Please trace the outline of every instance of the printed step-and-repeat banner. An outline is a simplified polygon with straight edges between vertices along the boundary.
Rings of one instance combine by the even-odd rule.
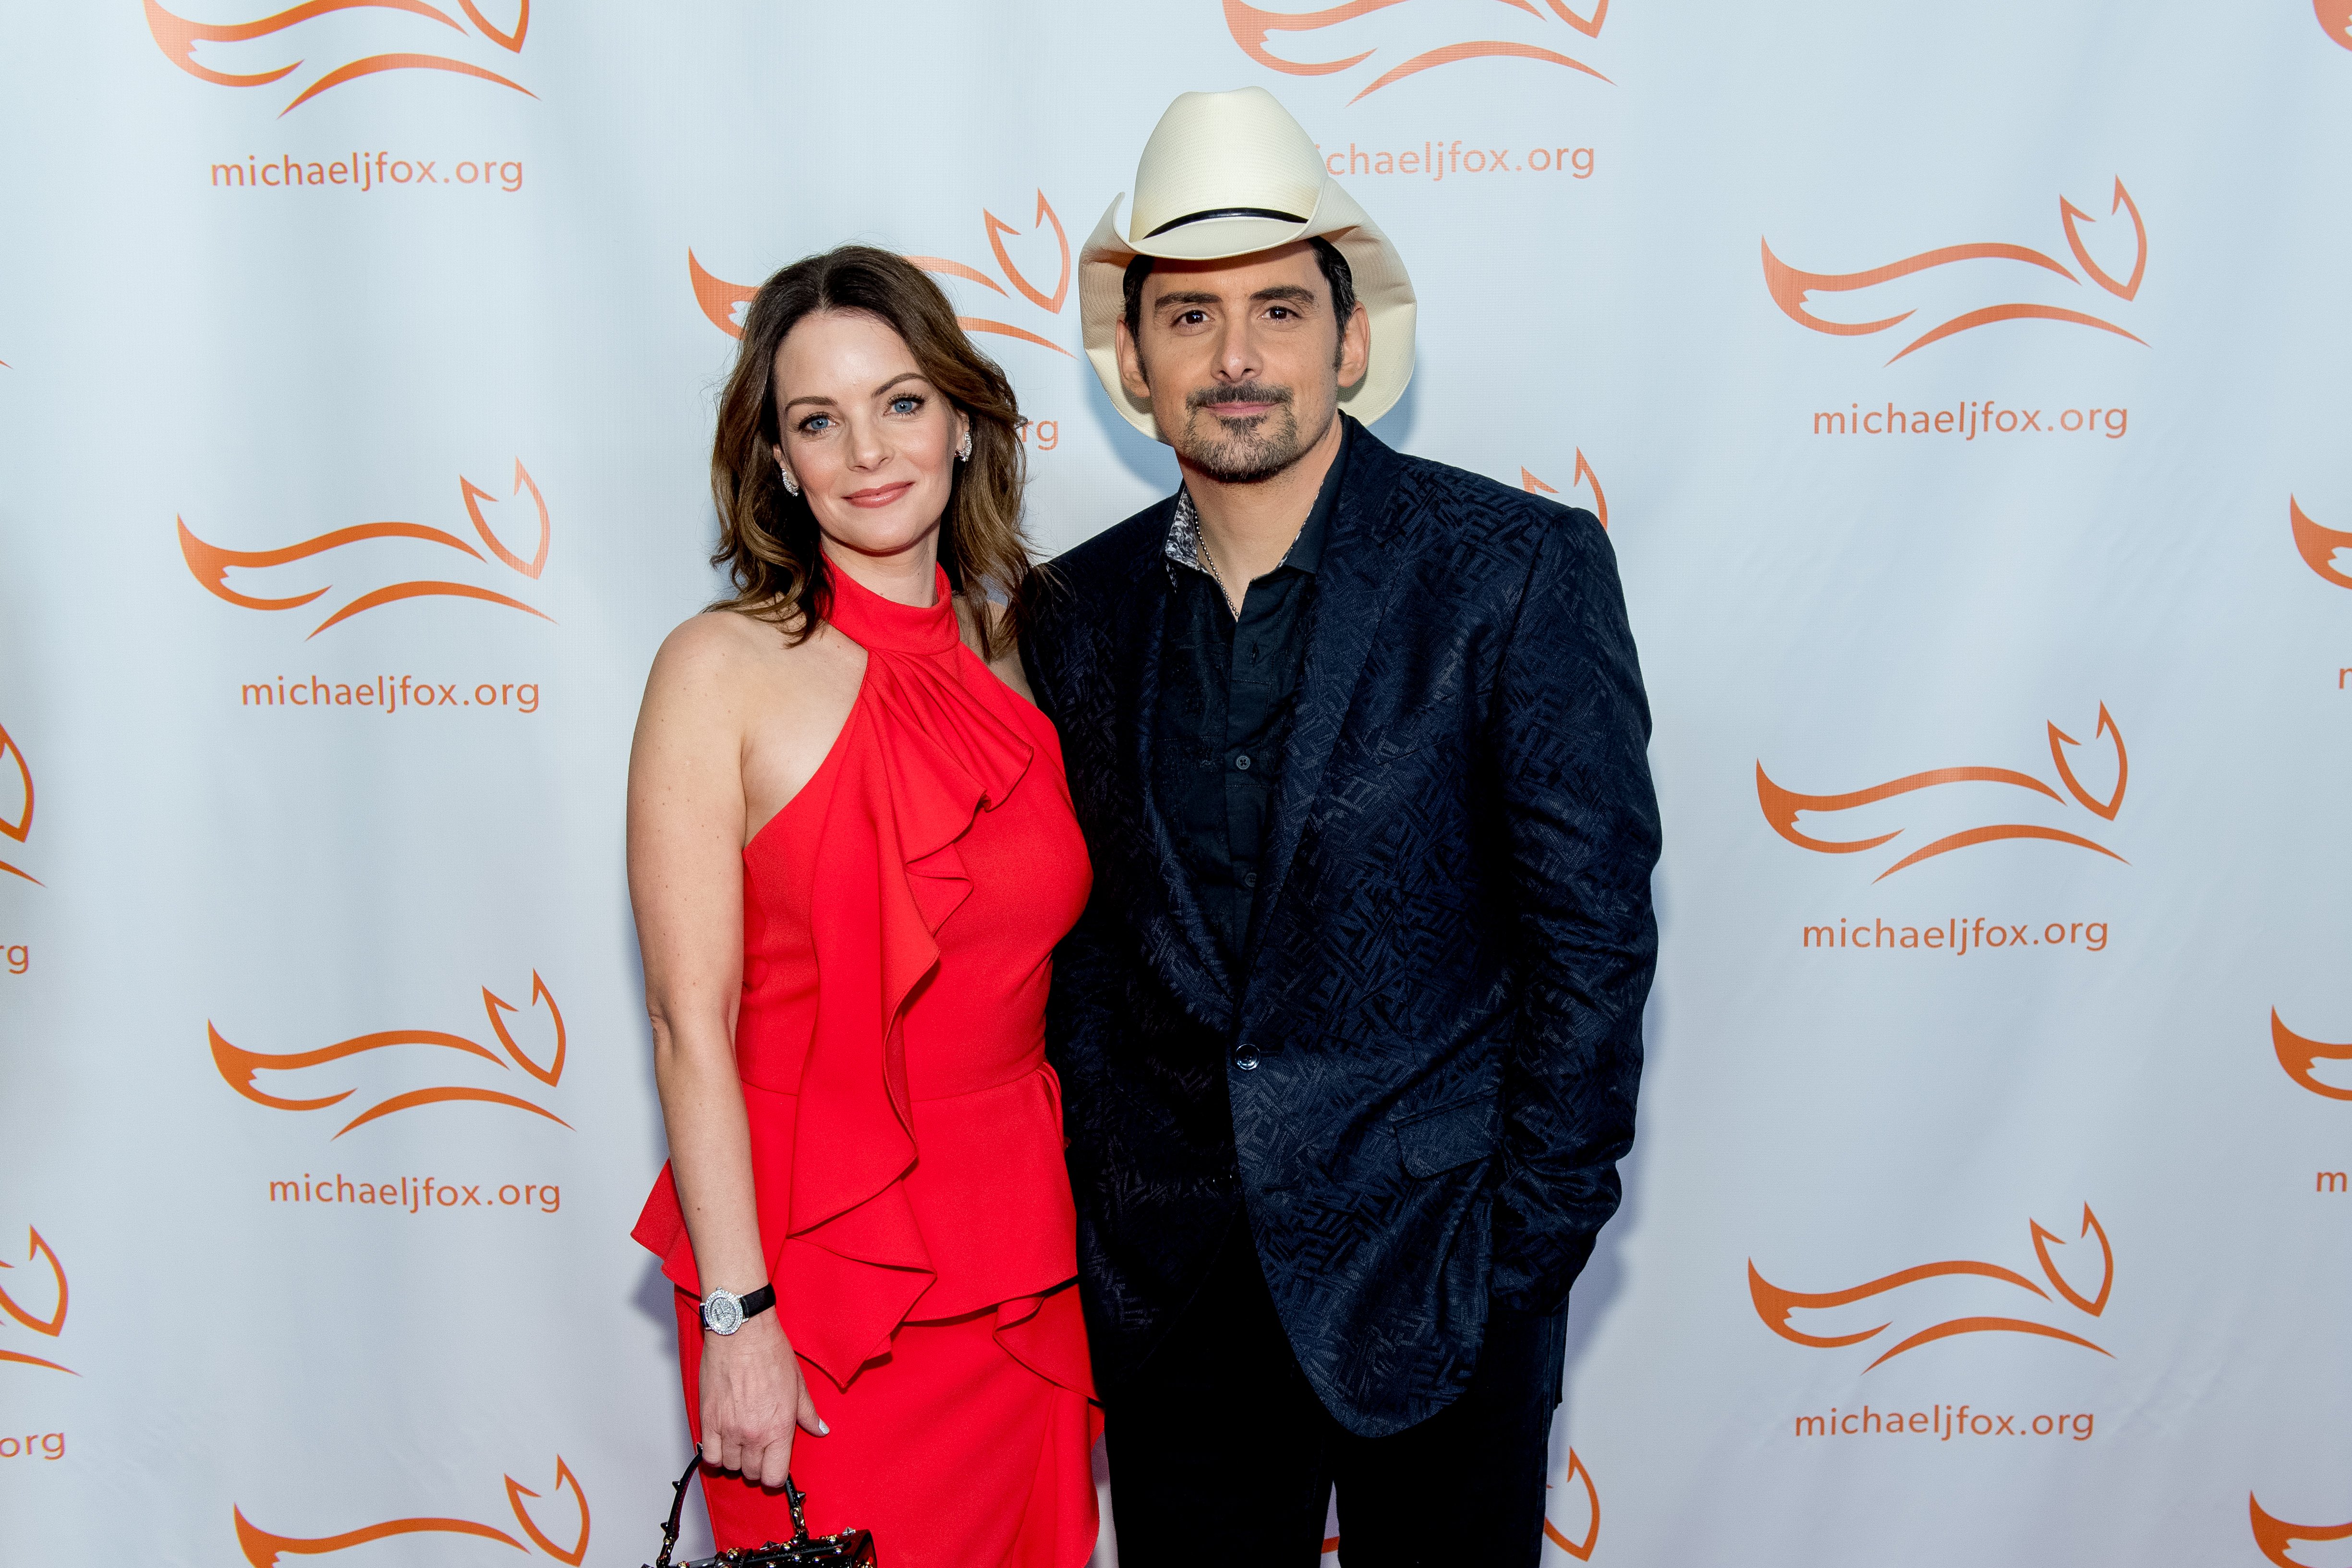
[[[1585,0],[635,5],[420,0],[88,0],[0,16],[0,1556],[31,1564],[118,1549],[175,1563],[638,1563],[685,1454],[666,1285],[625,1234],[664,1152],[621,857],[625,746],[652,649],[712,595],[707,442],[742,300],[779,264],[854,237],[919,258],[1020,389],[1040,547],[1067,547],[1173,488],[1171,458],[1114,416],[1080,353],[1073,257],[1175,92],[1257,83],[1280,95],[1403,251],[1422,297],[1419,374],[1383,439],[1598,511],[1612,530],[1655,710],[1664,945],[1627,1203],[1576,1292],[1567,1396],[1555,1436],[1548,1561],[1612,1564],[2352,1563],[2345,1300],[2352,1289],[2352,365],[2351,12],[2345,0],[1925,6]]]

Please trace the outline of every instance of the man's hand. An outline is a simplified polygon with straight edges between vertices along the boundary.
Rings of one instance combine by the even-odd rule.
[[[703,1461],[768,1488],[781,1487],[788,1473],[796,1427],[822,1436],[829,1430],[814,1406],[789,1341],[772,1310],[748,1320],[733,1336],[705,1333],[699,1383]]]

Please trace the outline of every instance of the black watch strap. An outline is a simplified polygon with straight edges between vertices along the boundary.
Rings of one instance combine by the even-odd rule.
[[[776,1300],[772,1282],[740,1298],[741,1318],[746,1321],[773,1307]]]

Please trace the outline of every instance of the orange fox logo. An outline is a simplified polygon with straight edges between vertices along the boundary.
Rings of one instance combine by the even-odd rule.
[[[2315,1075],[2316,1065],[2322,1061],[2338,1062],[2352,1061],[2352,1044],[2330,1044],[2306,1038],[2287,1028],[2275,1008],[2271,1015],[2271,1028],[2274,1051],[2282,1068],[2294,1081],[2314,1094],[2341,1100],[2352,1100],[2352,1088],[2339,1088],[2323,1081]]]
[[[2256,1544],[2266,1559],[2280,1568],[2304,1568],[2288,1553],[2296,1542],[2327,1542],[2352,1540],[2352,1522],[2331,1526],[2311,1526],[2292,1524],[2273,1517],[2262,1508],[2255,1494],[2249,1492],[2249,1502],[2252,1530]]]
[[[2352,552],[2352,533],[2326,529],[2316,523],[2302,510],[2297,500],[2290,496],[2290,522],[2292,536],[2298,553],[2314,573],[2336,586],[2352,589],[2352,574],[2337,564],[2337,552]]]
[[[1797,1310],[1827,1310],[1877,1297],[1924,1279],[1958,1276],[1982,1276],[2025,1290],[2047,1302],[2051,1293],[2016,1270],[1984,1261],[1957,1260],[1923,1264],[1845,1289],[1817,1293],[1790,1291],[1768,1282],[1750,1258],[1748,1270],[1751,1298],[1759,1318],[1774,1332],[1792,1342],[1814,1348],[1837,1348],[1870,1341],[1891,1326],[1891,1321],[1848,1334],[1810,1335],[1790,1326],[1790,1315]],[[2066,1243],[2035,1221],[2029,1221],[2033,1247],[2047,1281],[2066,1303],[2092,1318],[2103,1315],[2114,1283],[2115,1258],[2105,1230],[2086,1203],[2079,1237],[2097,1237],[2104,1268],[2095,1296],[2079,1293],[2058,1269],[2051,1247]],[[2044,1336],[2107,1354],[2102,1347],[2072,1331],[2032,1320],[1994,1316],[1972,1316],[1943,1321],[1916,1331],[1879,1354],[1865,1372],[1921,1345],[1963,1334],[1993,1331]]]
[[[1072,259],[1066,233],[1043,192],[1039,189],[1031,233],[1050,225],[1057,243],[1060,268],[1050,294],[1031,282],[1016,265],[1005,247],[1004,237],[1022,232],[983,207],[984,232],[992,254],[1004,277],[1024,299],[1048,315],[1059,316],[1066,300],[1072,276]],[[689,248],[689,276],[698,303],[710,322],[732,337],[741,336],[737,312],[755,296],[758,286],[729,282],[708,272]],[[1010,300],[1006,289],[992,276],[967,264],[941,258],[909,255],[905,259],[922,269],[978,283]],[[966,331],[993,333],[1033,343],[1069,357],[1069,350],[1032,331],[986,317],[959,316],[959,323]]]
[[[1911,319],[1914,310],[1876,320],[1852,321],[1824,319],[1808,309],[1811,294],[1857,291],[1936,268],[1977,260],[2013,262],[2046,271],[2080,286],[2075,273],[2046,253],[2011,243],[1984,242],[1941,247],[1863,271],[1832,274],[1804,271],[1788,266],[1775,255],[1767,238],[1762,245],[1763,269],[1771,299],[1790,319],[1816,331],[1841,336],[1862,336],[1887,331]],[[2072,254],[2085,276],[2114,298],[2127,303],[2137,295],[2148,259],[2148,233],[2136,203],[2119,177],[2115,182],[2110,216],[2128,211],[2136,237],[2136,257],[2127,279],[2118,279],[2092,258],[2080,227],[2096,220],[2063,196],[2060,202],[2061,225]],[[1960,313],[1929,329],[1890,357],[1889,364],[1930,343],[1989,324],[2015,320],[2044,320],[2091,327],[2145,344],[2145,340],[2110,321],[2073,309],[2042,303],[2007,302],[1990,304]]]
[[[1224,19],[1235,42],[1255,62],[1291,76],[1318,76],[1343,72],[1373,58],[1378,47],[1335,60],[1292,61],[1274,54],[1267,45],[1273,33],[1315,33],[1406,2],[1402,0],[1355,0],[1307,13],[1265,9],[1239,0],[1223,0]],[[1609,79],[1592,66],[1565,54],[1531,43],[1475,38],[1444,45],[1401,61],[1358,92],[1350,103],[1425,69],[1477,59],[1498,58],[1522,58],[1562,67],[1607,83]],[[1599,38],[1609,9],[1609,0],[1595,0],[1591,16],[1581,16],[1560,0],[1543,0],[1554,18],[1587,39]],[[1504,4],[1541,18],[1533,0],[1503,0]]]
[[[0,835],[20,845],[26,843],[32,825],[36,794],[32,775],[22,750],[5,730],[0,726]],[[41,886],[37,879],[14,864],[0,859],[0,871]],[[17,798],[13,807],[5,802],[12,792]],[[13,775],[14,790],[6,788]]]
[[[1569,1467],[1563,1484],[1573,1491],[1579,1482],[1585,1500],[1586,1524],[1581,1538],[1572,1541],[1552,1522],[1548,1507],[1543,1522],[1543,1537],[1579,1561],[1589,1561],[1597,1542],[1600,1525],[1600,1506],[1592,1478],[1572,1447],[1569,1455]],[[1325,1538],[1320,1550],[1327,1556],[1339,1552],[1342,1538],[1336,1536]]]
[[[1581,1537],[1572,1541],[1553,1523],[1548,1508],[1543,1524],[1543,1537],[1580,1562],[1589,1562],[1597,1543],[1601,1521],[1601,1510],[1595,1485],[1589,1470],[1571,1447],[1563,1488],[1574,1491],[1580,1482],[1584,1500],[1586,1522]]]
[[[479,1537],[528,1552],[523,1542],[499,1527],[455,1518],[409,1518],[394,1520],[334,1535],[317,1538],[283,1537],[260,1530],[246,1518],[239,1508],[232,1508],[236,1535],[244,1560],[254,1568],[279,1568],[282,1554],[308,1556],[330,1554],[383,1539],[411,1534],[446,1534]],[[513,1518],[530,1542],[551,1558],[574,1568],[584,1563],[591,1528],[590,1508],[575,1477],[559,1454],[551,1492],[559,1496],[568,1493],[578,1518],[576,1535],[570,1546],[561,1545],[541,1528],[524,1500],[541,1496],[509,1476],[502,1477]]]
[[[246,23],[209,24],[192,22],[169,11],[154,0],[143,0],[147,23],[156,46],[177,68],[206,82],[246,89],[274,83],[300,69],[308,61],[300,58],[275,68],[240,73],[219,70],[197,62],[198,45],[237,45],[272,38],[329,13],[366,10],[400,11],[436,23],[467,37],[466,26],[424,0],[306,0],[276,14]],[[410,51],[376,54],[348,60],[323,72],[298,92],[280,111],[280,117],[307,101],[346,82],[374,74],[404,69],[438,70],[482,79],[532,97],[520,83],[484,67],[443,55]],[[512,31],[501,31],[469,0],[458,0],[458,6],[484,40],[510,54],[520,55],[530,22],[530,0],[520,0]]]
[[[362,1035],[307,1051],[273,1055],[247,1050],[229,1042],[208,1019],[207,1034],[216,1069],[232,1089],[257,1104],[278,1110],[310,1111],[339,1105],[357,1091],[350,1088],[316,1099],[288,1099],[266,1093],[255,1084],[257,1073],[298,1071],[400,1046],[425,1045],[461,1052],[508,1068],[508,1061],[477,1041],[457,1034],[424,1029],[395,1029]],[[516,1044],[505,1016],[520,1010],[485,987],[480,994],[488,1025],[509,1059],[544,1087],[555,1089],[564,1070],[567,1044],[563,1018],[551,994],[535,970],[531,977],[530,1009],[547,1008],[553,1038],[549,1065],[542,1067]],[[457,1101],[478,1101],[519,1109],[569,1127],[562,1118],[530,1100],[485,1088],[440,1084],[397,1093],[367,1108],[336,1131],[335,1139],[368,1122],[423,1105]]]
[[[286,597],[257,597],[238,592],[226,585],[229,569],[268,569],[322,555],[349,545],[377,540],[411,539],[457,551],[478,562],[485,561],[481,552],[462,538],[436,527],[408,521],[380,521],[352,525],[277,549],[238,552],[209,544],[194,534],[183,519],[176,519],[180,549],[190,572],[205,590],[226,603],[251,610],[276,611],[305,606],[333,590],[331,584]],[[483,514],[482,503],[497,504],[499,499],[460,475],[461,500],[479,539],[500,564],[535,582],[544,570],[552,539],[550,512],[541,489],[518,458],[515,465],[513,494],[528,489],[537,509],[538,532],[535,554],[528,562],[504,545]],[[551,616],[521,600],[477,584],[438,580],[411,580],[393,583],[359,595],[328,616],[308,636],[313,637],[333,626],[372,609],[404,599],[432,596],[470,597],[552,622]]]
[[[1783,788],[1768,776],[1759,759],[1755,772],[1762,813],[1775,831],[1797,847],[1826,854],[1858,854],[1898,837],[1903,828],[1856,840],[1824,840],[1799,832],[1795,822],[1800,812],[1824,814],[1841,812],[1912,793],[1957,784],[1990,783],[2025,789],[2064,804],[2054,789],[2033,775],[1999,767],[1953,767],[1919,773],[1846,794],[1804,795]],[[2128,780],[2128,757],[2120,731],[2102,702],[2094,738],[2106,737],[2112,745],[2116,767],[2114,791],[2103,801],[2084,786],[2072,764],[2067,749],[2082,744],[2053,723],[2048,724],[2049,746],[2058,776],[2075,802],[2106,822],[2118,816]],[[2006,839],[2040,839],[2086,848],[2121,862],[2123,858],[2094,840],[2063,829],[2033,824],[2004,823],[1972,827],[1938,838],[1901,858],[1873,879],[1877,881],[1931,858],[1971,846]]]
[[[56,1306],[47,1317],[37,1316],[18,1302],[4,1286],[0,1286],[0,1310],[20,1326],[52,1341],[62,1334],[67,1318],[69,1293],[67,1276],[57,1255],[37,1230],[28,1227],[27,1265],[37,1258],[45,1260],[51,1278]],[[68,1368],[47,1359],[0,1348],[0,1363],[22,1364],[79,1375]],[[17,1267],[0,1260],[0,1270]]]
[[[2343,47],[2352,50],[2352,0],[2315,0],[2315,12],[2321,26],[2330,38]]]
[[[1575,449],[1574,461],[1575,465],[1570,482],[1571,491],[1580,481],[1589,488],[1593,499],[1593,511],[1605,531],[1609,524],[1608,504],[1600,481],[1580,448]],[[1536,476],[1523,466],[1521,471],[1521,489],[1529,493],[1558,495],[1562,492]]]

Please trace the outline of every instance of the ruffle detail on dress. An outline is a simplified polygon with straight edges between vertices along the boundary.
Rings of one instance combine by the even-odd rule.
[[[975,1253],[968,1229],[971,1204],[995,1194],[1064,1190],[1057,1085],[1038,1093],[1035,1075],[950,1102],[957,1110],[933,1118],[919,1113],[908,1090],[901,1023],[909,1001],[940,963],[937,932],[971,893],[971,881],[956,847],[981,811],[1004,803],[1031,769],[1034,745],[962,678],[985,671],[961,647],[943,572],[932,607],[887,602],[839,574],[829,621],[866,650],[868,668],[838,746],[841,762],[818,839],[812,932],[820,982],[814,1026],[795,1083],[775,1082],[760,1061],[740,1055],[772,1279],[794,1349],[844,1386],[921,1301],[926,1317],[943,1317],[1059,1285],[1075,1258],[1075,1216],[1012,1228],[1034,1237],[1005,1236],[1001,1203],[991,1215],[995,1247]],[[638,1239],[665,1256],[666,1274],[691,1290],[691,1250],[667,1171],[638,1226]],[[995,1109],[976,1102],[1011,1091],[1038,1101]],[[914,1180],[919,1147],[928,1155],[921,1180]],[[928,1234],[918,1212],[938,1211]]]
[[[1092,1400],[1094,1384],[1080,1299],[1075,1279],[1043,1294],[1002,1300],[996,1307],[995,1338],[1007,1353],[1040,1377]]]
[[[1076,1246],[1074,1208],[1065,1195],[1058,1081],[1049,1066],[985,1090],[911,1106],[921,1162],[868,1202],[871,1212],[847,1215],[807,1235],[790,1234],[788,1182],[803,1118],[793,1096],[745,1085],[761,1233],[786,1237],[770,1262],[780,1313],[796,1349],[843,1386],[902,1322],[951,1320],[992,1308],[994,1334],[1007,1353],[1041,1377],[1091,1399],[1093,1385],[1082,1319],[1070,1275]],[[690,1296],[701,1295],[689,1242],[667,1167],[635,1231],[635,1239],[662,1257],[664,1274]],[[855,1255],[840,1250],[834,1231],[859,1246]],[[870,1332],[880,1340],[859,1354]]]
[[[1078,1397],[1058,1402],[1052,1418],[1057,1429],[1048,1435],[1041,1451],[1054,1460],[1039,1469],[1028,1505],[1031,1518],[1052,1518],[1056,1562],[1076,1565],[1091,1561],[1099,1527],[1089,1458],[1105,1429],[1104,1411],[1096,1399],[1078,1289],[1074,1281],[1045,1296],[1004,1301],[998,1306],[994,1337],[1002,1349],[1034,1374]]]
[[[776,1268],[796,1300],[794,1346],[840,1384],[886,1346],[890,1332],[930,1287],[937,1272],[905,1183],[919,1152],[899,1026],[908,999],[939,964],[936,932],[971,891],[956,844],[981,809],[1004,799],[1028,769],[1030,744],[929,659],[871,649],[865,688],[851,722],[868,731],[853,739],[821,834],[816,867],[824,900],[813,926],[821,985],[816,1023],[799,1084],[785,1258]]]

